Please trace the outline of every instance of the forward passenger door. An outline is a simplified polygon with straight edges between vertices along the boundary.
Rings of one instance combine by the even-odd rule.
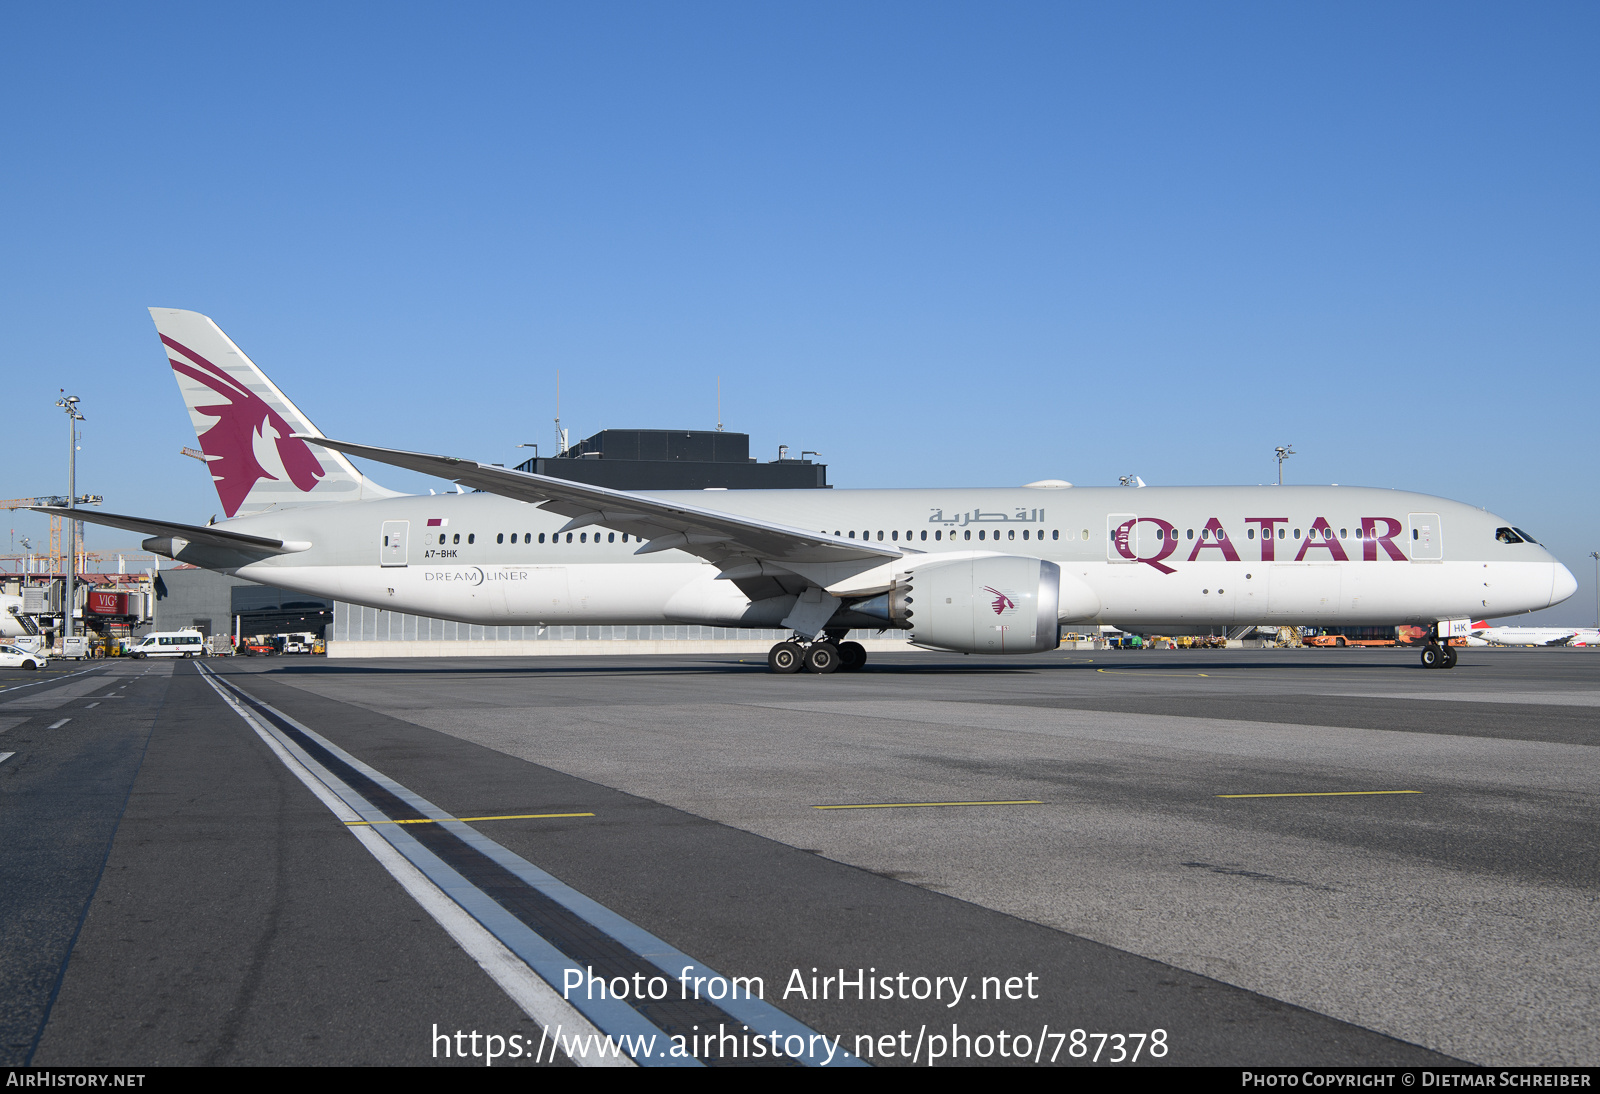
[[[380,559],[382,567],[405,567],[408,563],[407,545],[409,526],[409,521],[385,521],[382,525],[382,535],[380,551]]]

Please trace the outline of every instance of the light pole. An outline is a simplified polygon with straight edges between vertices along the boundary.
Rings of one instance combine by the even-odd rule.
[[[1278,467],[1278,481],[1277,485],[1281,486],[1283,483],[1283,464],[1286,459],[1295,454],[1292,444],[1284,446],[1279,446],[1275,449],[1275,453]]]
[[[1600,551],[1590,551],[1590,557],[1596,560],[1596,576],[1597,618],[1596,627],[1600,630]]]
[[[77,546],[77,523],[74,518],[68,520],[63,617],[63,639],[72,637],[74,633],[73,616],[75,593],[75,569]],[[78,396],[64,396],[55,404],[66,411],[69,422],[69,486],[67,504],[69,511],[75,508],[75,456],[78,436],[77,423],[86,419],[77,410]]]

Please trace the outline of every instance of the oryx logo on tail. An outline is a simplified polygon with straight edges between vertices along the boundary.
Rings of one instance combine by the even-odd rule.
[[[311,491],[326,474],[306,442],[292,437],[293,428],[260,397],[196,351],[163,334],[160,339],[167,347],[172,369],[216,392],[222,401],[192,408],[199,414],[217,419],[214,426],[197,434],[203,451],[212,458],[209,463],[226,515],[233,517],[255,484],[263,478],[277,481],[288,480],[301,491]]]
[[[398,496],[365,478],[342,453],[317,449],[294,435],[322,435],[298,408],[210,319],[198,313],[176,309],[151,308],[152,316],[226,516],[247,516],[274,508]]]

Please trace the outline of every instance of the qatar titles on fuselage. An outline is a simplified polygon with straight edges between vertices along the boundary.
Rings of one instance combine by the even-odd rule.
[[[1572,573],[1510,521],[1470,505],[1414,493],[1358,487],[1159,487],[1090,489],[1056,484],[990,489],[712,491],[627,493],[526,474],[471,461],[330,440],[207,318],[192,312],[151,309],[228,518],[210,527],[79,510],[79,518],[144,531],[147,549],[263,583],[377,608],[486,625],[642,625],[696,623],[732,627],[787,627],[806,638],[856,625],[908,630],[915,642],[965,652],[1028,652],[1055,647],[1055,623],[1106,624],[1148,632],[1243,624],[1378,625],[1506,616],[1548,607],[1576,591]],[[386,491],[356,470],[346,453],[451,478],[479,492],[416,496]]]

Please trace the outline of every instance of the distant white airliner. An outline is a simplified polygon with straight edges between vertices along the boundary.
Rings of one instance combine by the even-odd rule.
[[[1076,489],[1055,480],[1018,488],[975,489],[622,492],[451,457],[328,440],[211,320],[192,311],[151,310],[228,519],[206,527],[76,509],[75,518],[142,532],[147,550],[254,581],[377,608],[485,625],[688,624],[791,629],[796,637],[772,647],[768,662],[776,672],[858,668],[866,653],[842,637],[850,627],[896,628],[920,646],[965,653],[1022,654],[1055,649],[1061,624],[1109,624],[1133,631],[1182,631],[1237,624],[1352,626],[1409,623],[1464,633],[1471,617],[1539,610],[1573,595],[1574,576],[1528,535],[1476,507],[1418,494],[1349,487],[1232,487]],[[350,464],[347,454],[451,479],[478,492],[408,497],[376,485]],[[1455,649],[1433,642],[1422,653],[1429,667],[1454,665]]]
[[[23,622],[23,597],[0,593],[0,639],[21,637],[30,633]]]
[[[1592,628],[1504,627],[1491,625],[1486,622],[1481,621],[1472,623],[1471,637],[1481,639],[1491,645],[1542,646],[1591,646],[1600,645],[1600,629]]]

